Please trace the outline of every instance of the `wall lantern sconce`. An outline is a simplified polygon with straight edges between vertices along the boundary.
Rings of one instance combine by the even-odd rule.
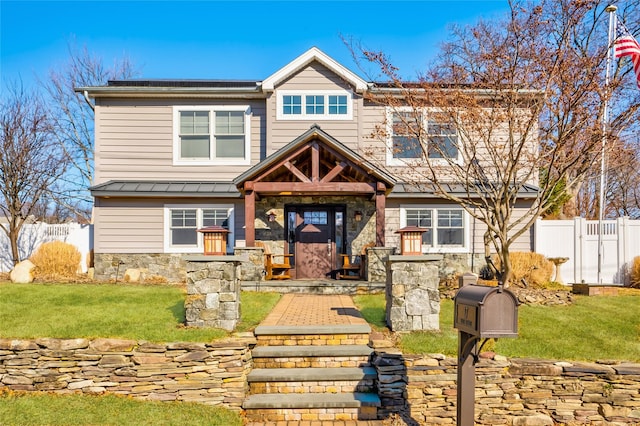
[[[275,222],[276,220],[276,215],[273,211],[269,211],[267,214],[268,222]]]
[[[357,223],[358,222],[362,221],[363,217],[363,215],[362,211],[355,211],[354,215],[354,219]]]

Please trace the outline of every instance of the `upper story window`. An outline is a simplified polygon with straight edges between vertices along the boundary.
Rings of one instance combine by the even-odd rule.
[[[242,165],[249,164],[250,158],[250,108],[246,106],[182,106],[174,108],[174,164],[208,165],[213,164],[227,164]]]
[[[352,119],[353,114],[352,109],[352,93],[345,91],[302,91],[280,90],[277,96],[277,120],[347,120]]]
[[[388,147],[387,164],[392,165],[406,165],[408,161],[415,160],[430,159],[459,160],[458,139],[458,134],[455,124],[443,114],[434,111],[424,110],[415,112],[408,108],[396,110],[387,109],[387,127]]]

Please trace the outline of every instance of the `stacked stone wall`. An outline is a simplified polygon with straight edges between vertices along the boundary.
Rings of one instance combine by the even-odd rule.
[[[475,407],[475,424],[488,425],[601,425],[605,424],[628,425],[640,425],[640,365],[628,363],[612,364],[558,362],[542,360],[508,359],[498,356],[493,359],[481,359],[476,366]],[[456,424],[457,376],[457,360],[440,355],[405,355],[393,349],[379,349],[374,353],[372,363],[378,371],[378,390],[383,404],[377,415],[382,419],[394,415],[402,417],[406,424]]]
[[[43,391],[59,393],[75,392],[93,394],[108,392],[148,400],[175,401],[188,401],[220,406],[239,411],[248,391],[247,376],[252,366],[252,361],[250,348],[255,342],[252,334],[247,337],[207,343],[172,343],[160,344],[130,340],[108,339],[52,339],[20,340],[0,339],[0,390],[7,389],[14,391]]]

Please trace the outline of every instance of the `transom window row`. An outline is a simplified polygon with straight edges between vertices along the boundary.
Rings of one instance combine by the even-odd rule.
[[[346,115],[348,112],[348,99],[347,95],[283,95],[282,109],[283,115],[304,115],[319,115]]]

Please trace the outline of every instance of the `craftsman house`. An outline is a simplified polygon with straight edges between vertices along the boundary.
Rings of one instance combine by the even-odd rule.
[[[167,276],[170,280],[179,279],[182,253],[204,253],[203,233],[196,230],[217,225],[225,229],[226,252],[260,245],[275,254],[286,254],[291,267],[286,274],[293,278],[339,278],[345,255],[359,255],[371,247],[399,248],[399,229],[409,226],[423,226],[421,252],[446,254],[460,270],[481,266],[483,225],[470,219],[461,207],[443,202],[432,193],[417,191],[403,182],[403,161],[411,152],[386,149],[386,168],[377,166],[364,154],[369,146],[390,147],[404,136],[392,134],[385,138],[372,137],[375,128],[389,117],[389,109],[367,100],[369,91],[380,90],[314,47],[262,81],[212,80],[142,80],[110,81],[107,86],[77,88],[95,102],[95,180],[90,192],[95,198],[94,221],[94,256],[97,277],[112,278],[126,267],[148,268],[150,273]],[[511,250],[531,250],[531,235],[525,234]],[[455,128],[447,137],[451,145],[450,155],[457,155]]]

